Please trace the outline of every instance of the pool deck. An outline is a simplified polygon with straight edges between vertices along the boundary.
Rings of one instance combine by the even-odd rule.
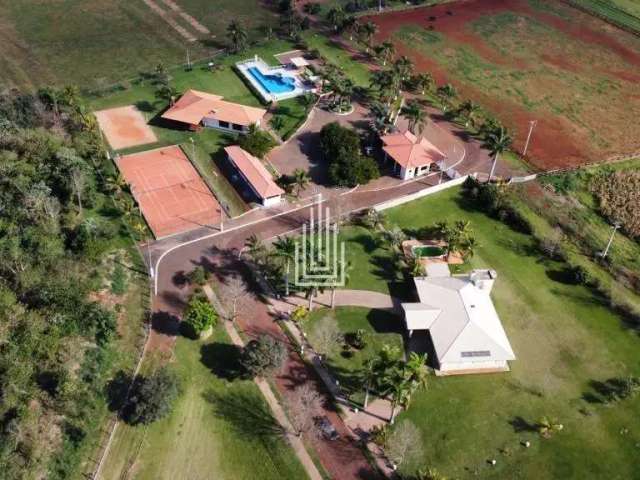
[[[261,58],[256,56],[252,59],[248,59],[235,64],[241,75],[249,82],[265,103],[275,102],[300,96],[308,92],[314,92],[315,88],[305,86],[299,75],[299,71],[289,69],[283,66],[279,66],[273,67],[266,64]],[[248,70],[253,67],[257,67],[263,75],[273,75],[280,74],[287,77],[293,78],[295,82],[295,87],[292,91],[280,93],[273,93],[266,90],[265,88]]]
[[[422,241],[415,239],[412,239],[402,242],[402,250],[406,259],[415,257],[414,250],[421,247],[435,247],[443,249],[446,253],[447,247],[447,243],[442,240],[426,240]],[[445,254],[437,256],[427,257],[429,256],[420,256],[419,259],[420,263],[425,267],[429,264],[437,263],[458,264],[463,264],[464,260],[458,252],[451,252],[449,255]]]

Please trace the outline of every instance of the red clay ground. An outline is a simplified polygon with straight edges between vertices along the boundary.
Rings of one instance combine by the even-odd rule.
[[[157,239],[182,232],[206,225],[214,225],[220,221],[221,207],[179,146],[172,146],[119,157],[116,162],[122,174],[131,187],[133,193],[148,224]]]
[[[103,110],[94,112],[99,125],[109,144],[114,150],[118,150],[122,149],[157,142],[156,136],[145,120],[144,115],[133,106],[126,106]]]
[[[570,22],[558,15],[533,8],[526,0],[469,0],[418,9],[372,16],[362,21],[373,20],[379,27],[376,41],[393,40],[399,55],[406,55],[414,61],[417,70],[431,72],[439,83],[450,82],[456,86],[462,98],[472,98],[491,111],[509,127],[517,130],[516,148],[521,149],[525,139],[529,120],[538,120],[529,152],[532,162],[538,167],[545,170],[603,160],[614,155],[635,153],[640,150],[640,132],[629,119],[640,107],[633,93],[640,82],[640,50],[636,51],[631,45],[639,46],[638,40],[595,18],[557,3],[549,3],[549,10],[556,9],[569,16]],[[595,69],[600,76],[622,85],[617,93],[620,104],[612,107],[612,111],[601,110],[602,104],[578,114],[579,123],[547,109],[528,110],[521,103],[497,96],[481,86],[464,80],[456,70],[441,64],[435,59],[419,51],[415,45],[409,46],[393,36],[402,26],[413,25],[426,29],[432,26],[434,31],[444,36],[446,42],[442,48],[449,48],[451,43],[462,45],[470,49],[486,63],[520,71],[532,71],[540,67],[519,56],[501,52],[470,28],[470,24],[482,16],[499,14],[508,11],[530,18],[567,36],[578,45],[584,46],[585,52],[597,50],[604,61],[595,65],[581,63],[582,57],[550,53],[539,58],[539,62],[555,67],[562,75],[580,72],[586,79]],[[598,144],[592,138],[594,130],[598,132],[604,118],[613,135]],[[566,93],[568,103],[576,101],[588,103],[590,99],[577,89]],[[551,83],[540,87],[551,89],[558,86]],[[613,58],[615,66],[607,64],[607,58]],[[625,90],[630,103],[625,105]]]

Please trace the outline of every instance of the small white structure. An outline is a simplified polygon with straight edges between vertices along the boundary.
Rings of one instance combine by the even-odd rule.
[[[264,207],[268,207],[276,205],[281,202],[281,198],[284,192],[274,181],[272,176],[259,159],[253,156],[240,147],[235,145],[224,148],[228,158],[245,181],[258,198]]]
[[[489,294],[498,275],[492,270],[475,270],[465,275],[455,275],[437,269],[428,272],[435,275],[413,278],[420,301],[415,303],[403,303],[406,326],[411,336],[415,330],[429,330],[437,358],[439,375],[509,371],[508,361],[515,360],[515,356]]]
[[[434,145],[425,138],[419,138],[409,131],[401,133],[396,133],[382,136],[383,150],[387,159],[391,158],[395,163],[394,171],[401,178],[405,180],[424,175],[430,172],[432,164],[438,164],[447,158],[435,145]]]

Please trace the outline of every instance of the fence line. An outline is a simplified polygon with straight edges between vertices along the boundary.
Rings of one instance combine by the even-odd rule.
[[[428,187],[417,192],[411,193],[399,198],[393,199],[377,204],[373,207],[376,211],[380,211],[401,205],[426,196],[460,185],[466,181],[469,176],[475,176],[475,174],[470,175],[466,175],[434,186]]]

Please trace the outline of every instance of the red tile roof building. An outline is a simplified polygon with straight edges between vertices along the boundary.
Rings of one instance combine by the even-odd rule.
[[[234,145],[225,148],[228,157],[259,199],[263,206],[271,206],[280,202],[281,196],[284,192],[274,181],[272,176],[259,159],[253,156],[238,146]]]

